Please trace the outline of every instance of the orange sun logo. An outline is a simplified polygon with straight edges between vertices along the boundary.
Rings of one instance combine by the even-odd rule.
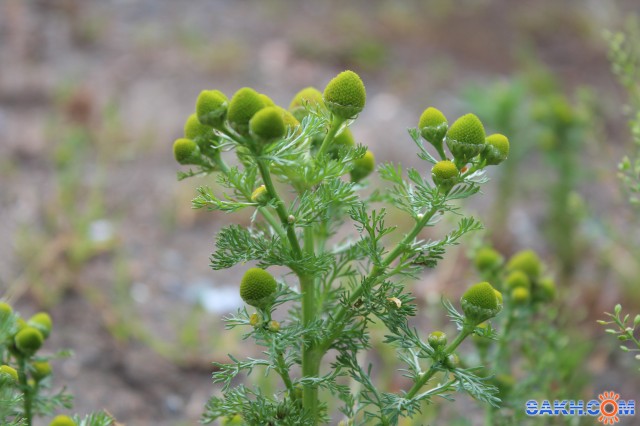
[[[606,425],[611,425],[617,423],[621,419],[617,416],[619,407],[617,402],[620,397],[620,395],[612,391],[605,391],[598,396],[599,400],[601,401],[600,406],[600,416],[598,417],[598,421]]]

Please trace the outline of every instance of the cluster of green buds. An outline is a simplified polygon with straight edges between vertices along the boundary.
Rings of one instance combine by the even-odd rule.
[[[433,166],[432,177],[435,184],[445,192],[449,191],[455,184],[459,182],[464,174],[470,174],[487,166],[499,164],[508,158],[509,150],[509,141],[506,136],[499,134],[486,135],[484,127],[479,118],[473,114],[466,114],[459,118],[450,126],[444,114],[439,110],[433,107],[428,107],[419,118],[418,129],[421,136],[436,149],[441,160]],[[449,157],[445,150],[445,144],[451,154]]]
[[[483,276],[500,277],[497,281],[501,283],[500,289],[514,306],[529,306],[533,304],[550,302],[555,298],[556,288],[554,280],[548,276],[544,275],[542,263],[537,254],[531,250],[521,251],[513,255],[505,265],[502,255],[490,247],[484,247],[476,252],[474,262],[476,267]]]
[[[37,313],[26,321],[13,311],[12,306],[5,302],[0,302],[0,328],[9,331],[2,336],[0,343],[0,378],[4,385],[12,386],[18,392],[22,394],[21,399],[31,404],[38,393],[38,389],[52,375],[52,369],[48,358],[38,355],[45,341],[50,335],[53,327],[53,323],[50,315],[44,312]],[[53,419],[49,426],[75,426],[76,424],[71,418],[62,415]],[[7,351],[2,352],[2,346],[6,347]]]
[[[357,146],[347,125],[363,110],[366,100],[366,90],[359,76],[352,71],[344,71],[331,80],[327,85],[323,93],[312,87],[304,88],[295,95],[287,109],[277,105],[268,96],[248,87],[241,88],[229,98],[219,90],[206,90],[201,92],[196,101],[195,112],[186,120],[183,137],[175,140],[173,147],[174,156],[178,164],[199,166],[199,172],[206,173],[224,169],[220,156],[225,139],[231,139],[241,144],[236,150],[240,159],[247,153],[260,154],[270,145],[289,136],[299,134],[301,122],[311,114],[329,116],[330,126],[322,133],[313,135],[310,146],[314,154],[319,151],[337,160],[341,149],[353,149]],[[350,174],[352,181],[358,182],[368,176],[375,169],[375,158],[370,150],[365,155],[354,160]],[[325,140],[329,141],[328,146],[322,146]]]

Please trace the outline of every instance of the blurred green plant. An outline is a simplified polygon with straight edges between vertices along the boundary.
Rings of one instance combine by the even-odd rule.
[[[248,208],[255,210],[251,227],[232,225],[222,229],[216,237],[216,252],[210,257],[213,269],[229,268],[239,263],[258,262],[241,278],[240,293],[244,301],[257,309],[251,314],[245,307],[225,319],[228,328],[247,328],[245,336],[264,348],[265,358],[238,359],[230,355],[231,363],[215,363],[214,383],[222,385],[222,396],[211,397],[202,419],[206,424],[222,417],[224,424],[315,424],[327,422],[340,401],[345,424],[398,424],[401,418],[413,417],[437,396],[450,399],[453,392],[462,391],[487,404],[497,405],[496,388],[477,375],[478,367],[460,367],[456,350],[462,341],[474,334],[495,340],[495,330],[477,326],[502,310],[502,296],[486,281],[470,287],[461,297],[462,314],[444,299],[443,305],[459,331],[450,339],[422,339],[407,319],[416,313],[413,296],[405,289],[406,280],[417,277],[424,268],[435,268],[448,246],[456,245],[465,234],[482,228],[475,218],[461,215],[457,227],[438,240],[419,240],[422,229],[433,226],[446,214],[460,214],[455,201],[473,196],[485,181],[484,168],[504,162],[509,153],[509,140],[501,135],[486,136],[482,122],[473,114],[464,115],[449,126],[445,116],[434,108],[427,108],[420,118],[418,128],[408,131],[419,151],[418,156],[432,167],[426,172],[389,163],[378,166],[379,176],[392,186],[363,195],[376,164],[373,153],[344,134],[365,106],[366,90],[358,75],[347,70],[330,81],[322,94],[314,88],[303,89],[292,101],[290,112],[274,104],[269,97],[250,88],[241,88],[229,99],[218,90],[204,90],[197,99],[195,114],[187,119],[184,136],[173,143],[176,161],[192,168],[177,175],[180,179],[217,172],[218,183],[229,191],[219,196],[210,187],[199,187],[192,207],[232,213]],[[394,392],[376,387],[372,363],[365,367],[358,356],[370,348],[369,324],[377,320],[388,329],[384,343],[395,348],[404,366],[402,374],[413,383],[408,390]],[[391,246],[396,227],[386,224],[386,207],[373,207],[380,202],[406,213],[414,227]],[[282,389],[236,384],[240,376],[248,376],[256,369],[280,378]],[[298,279],[299,289],[275,278],[266,269],[272,265],[285,266]],[[228,166],[221,154],[235,150],[239,166]],[[286,303],[289,308],[285,319],[274,320],[276,309]],[[321,366],[328,351],[337,354],[328,369]],[[427,145],[431,144],[438,156],[430,154]],[[344,385],[349,378],[356,387]],[[357,231],[349,236],[349,226]]]
[[[68,394],[64,388],[55,393],[50,393],[52,372],[50,361],[71,356],[69,351],[60,351],[52,355],[42,355],[41,349],[52,330],[53,324],[49,315],[43,312],[37,313],[26,321],[6,302],[0,300],[0,424],[8,426],[31,426],[36,418],[50,416],[60,409],[70,409],[72,405],[72,396]],[[77,416],[73,419],[64,415],[59,415],[51,421],[50,426],[115,426],[114,418],[105,413],[95,413],[81,419]]]
[[[609,328],[605,330],[606,333],[614,335],[621,342],[627,342],[631,344],[631,348],[626,345],[620,345],[620,349],[624,352],[640,352],[640,340],[634,336],[640,325],[640,314],[636,315],[631,322],[630,319],[630,315],[626,314],[622,317],[622,306],[618,303],[614,308],[614,313],[604,313],[613,320],[610,321],[598,320],[599,324],[606,326],[614,325],[616,328]],[[640,361],[640,354],[636,354],[635,358]]]
[[[640,204],[640,23],[640,19],[633,15],[627,22],[624,32],[606,32],[605,36],[609,43],[609,57],[614,73],[625,90],[628,98],[628,103],[624,108],[626,115],[630,118],[628,123],[633,144],[629,149],[629,155],[624,157],[619,166],[620,176],[629,195],[630,202],[635,205]]]
[[[473,339],[480,362],[485,366],[493,384],[497,387],[500,400],[499,408],[487,406],[485,424],[489,426],[523,425],[528,424],[547,424],[548,419],[528,417],[523,409],[527,400],[533,399],[558,400],[573,399],[584,393],[588,380],[584,367],[590,344],[566,332],[571,329],[568,317],[562,315],[564,302],[558,296],[555,281],[548,274],[537,254],[529,249],[514,254],[506,264],[502,255],[491,247],[482,247],[473,254],[473,261],[482,279],[491,279],[504,296],[505,311],[496,321],[498,340],[494,341],[479,337]],[[572,419],[557,418],[557,424],[574,424]]]
[[[547,199],[544,227],[549,246],[558,260],[559,274],[561,282],[570,283],[583,250],[579,229],[586,215],[585,206],[578,188],[586,177],[581,168],[582,154],[597,126],[592,94],[585,88],[576,92],[574,102],[565,95],[553,75],[541,65],[528,59],[524,76],[490,85],[472,87],[466,91],[466,98],[473,108],[480,111],[488,126],[502,129],[518,142],[510,154],[510,160],[499,171],[497,199],[491,229],[503,229],[517,197],[531,196],[525,188],[527,183],[534,182],[536,186],[528,191],[542,192]],[[542,175],[526,167],[543,153],[542,159],[552,172]],[[533,173],[537,173],[532,179],[528,177]],[[501,241],[496,241],[500,246],[505,244]],[[504,238],[504,234],[495,238]]]

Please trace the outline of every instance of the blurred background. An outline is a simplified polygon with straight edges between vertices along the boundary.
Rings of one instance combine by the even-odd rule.
[[[558,282],[560,312],[565,312],[568,338],[589,346],[579,366],[588,380],[581,389],[588,398],[611,386],[626,399],[640,399],[640,382],[633,356],[617,351],[617,343],[594,322],[621,300],[627,312],[640,313],[639,213],[632,209],[616,175],[618,162],[632,148],[625,113],[626,95],[611,72],[604,30],[621,30],[629,16],[640,13],[637,0],[573,0],[379,1],[375,0],[298,2],[282,0],[245,1],[95,0],[1,0],[0,9],[0,297],[8,297],[26,318],[40,309],[51,312],[55,327],[46,349],[70,348],[76,356],[54,363],[55,387],[66,385],[75,396],[75,412],[82,413],[104,408],[129,425],[195,425],[213,388],[210,377],[212,361],[225,361],[227,353],[246,354],[256,351],[222,326],[221,316],[242,306],[236,287],[242,268],[214,272],[207,266],[217,229],[239,218],[190,209],[196,185],[214,184],[213,177],[178,182],[171,148],[202,89],[218,89],[228,94],[249,85],[286,107],[295,92],[311,84],[321,89],[335,74],[347,68],[358,72],[367,86],[367,107],[352,128],[357,141],[370,146],[379,162],[391,161],[424,168],[407,133],[427,106],[436,106],[452,121],[466,112],[476,112],[489,132],[509,135],[513,152],[508,162],[491,172],[484,196],[472,197],[463,208],[480,218],[488,230],[450,254],[413,287],[421,306],[437,305],[440,293],[455,299],[475,277],[466,255],[484,239],[507,256],[520,249],[535,248]],[[423,321],[447,323],[438,308]],[[239,219],[249,224],[250,212]]]

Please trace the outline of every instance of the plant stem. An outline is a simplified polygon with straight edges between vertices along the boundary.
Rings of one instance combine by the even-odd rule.
[[[335,137],[337,132],[341,126],[344,122],[344,119],[338,117],[334,115],[328,131],[317,153],[317,156],[320,157],[325,154],[332,142]]]
[[[374,268],[369,278],[375,281],[383,274],[386,269],[396,258],[402,254],[408,244],[412,243],[419,233],[433,217],[440,207],[439,205],[434,205],[415,225],[409,234],[406,235],[384,259],[380,265]],[[319,345],[325,352],[346,326],[342,323],[345,317],[349,312],[351,305],[356,302],[362,294],[364,290],[363,286],[360,286],[354,290],[349,299],[347,305],[341,307],[334,317],[333,325],[338,328],[333,330],[325,340]]]
[[[26,426],[31,426],[33,421],[32,407],[33,397],[32,390],[28,383],[27,379],[26,368],[26,361],[24,357],[18,357],[18,373],[20,386],[23,392],[23,396],[24,418],[26,422]]]
[[[417,393],[429,380],[438,370],[437,367],[439,365],[440,361],[433,363],[427,372],[422,375],[414,384],[405,397],[409,399],[413,398]],[[465,326],[456,337],[456,339],[443,350],[442,357],[443,360],[450,356],[464,339],[473,332],[473,328]]]
[[[301,259],[303,255],[293,224],[289,222],[283,202],[276,191],[267,165],[264,160],[258,159],[257,162],[265,187],[276,203],[276,211],[281,222],[286,231],[293,255],[297,259]],[[299,279],[302,296],[302,306],[303,326],[307,326],[315,320],[315,298],[314,277],[305,272],[295,271]],[[313,342],[309,341],[302,346],[302,377],[317,377],[321,358],[316,346]],[[314,386],[305,386],[303,390],[303,406],[311,412],[313,420],[313,425],[317,424],[318,412],[318,389]],[[308,227],[305,231],[305,253],[313,254],[313,231]]]

